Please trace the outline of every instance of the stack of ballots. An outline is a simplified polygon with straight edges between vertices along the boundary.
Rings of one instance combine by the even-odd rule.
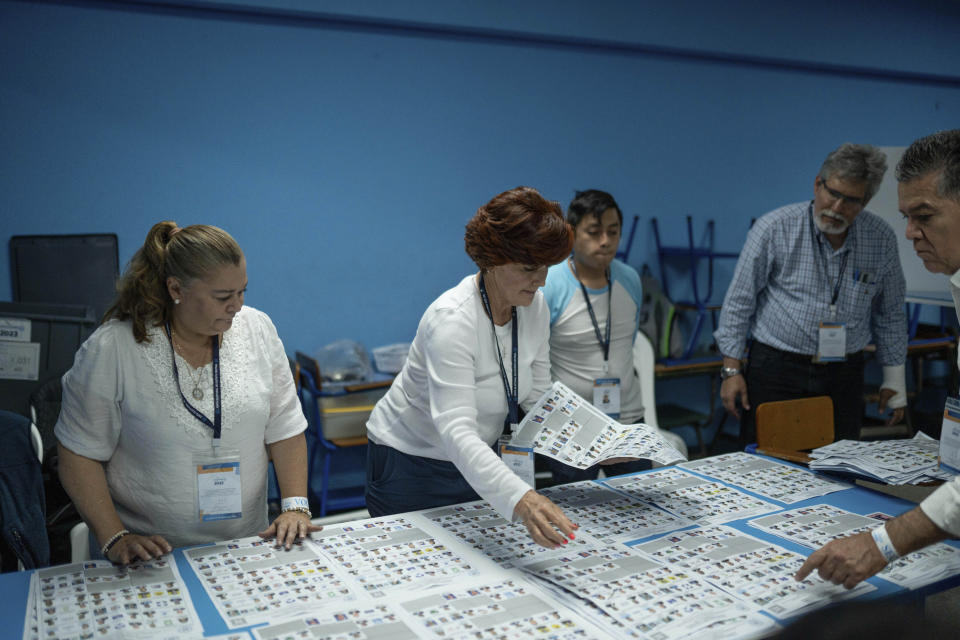
[[[938,467],[939,441],[919,432],[914,438],[871,442],[843,440],[815,449],[811,453],[810,470],[835,471],[858,475],[881,482],[894,485],[914,484],[951,479],[954,474]]]

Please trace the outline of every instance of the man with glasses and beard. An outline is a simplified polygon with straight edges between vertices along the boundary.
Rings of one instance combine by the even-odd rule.
[[[814,199],[781,207],[759,218],[750,230],[723,304],[715,338],[723,358],[721,397],[726,410],[741,420],[740,437],[742,445],[756,440],[753,410],[764,402],[828,395],[833,399],[836,439],[858,439],[864,412],[863,388],[864,348],[873,341],[883,373],[878,410],[892,409],[888,425],[902,420],[906,403],[904,369],[907,335],[904,307],[905,285],[894,232],[887,223],[864,208],[879,187],[887,167],[884,154],[874,146],[845,143],[828,155],[814,180]],[[748,337],[752,337],[748,361],[746,355]]]

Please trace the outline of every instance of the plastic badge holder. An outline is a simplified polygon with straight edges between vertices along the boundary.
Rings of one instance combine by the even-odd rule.
[[[397,343],[379,347],[373,349],[373,356],[376,369],[381,372],[386,373],[395,374],[400,372],[404,365],[410,348],[410,343]]]

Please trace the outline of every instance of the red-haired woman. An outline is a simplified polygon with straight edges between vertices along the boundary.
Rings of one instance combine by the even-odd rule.
[[[434,300],[423,315],[405,365],[386,396],[376,405],[367,424],[370,443],[367,466],[367,506],[373,517],[482,499],[486,499],[506,519],[522,519],[535,542],[551,548],[566,542],[576,528],[553,502],[537,493],[505,465],[492,448],[505,429],[505,425],[516,421],[518,407],[530,407],[550,386],[549,339],[549,312],[539,288],[544,284],[547,267],[568,257],[574,237],[558,204],[544,199],[537,191],[527,186],[500,193],[478,211],[466,228],[465,249],[480,269]]]

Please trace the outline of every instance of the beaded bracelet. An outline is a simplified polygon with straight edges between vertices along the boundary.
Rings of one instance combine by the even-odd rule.
[[[108,553],[119,540],[125,536],[132,533],[126,529],[122,529],[115,534],[101,547],[101,553],[105,559],[108,557]]]
[[[290,507],[282,509],[281,513],[292,512],[298,512],[306,515],[308,519],[312,519],[312,512],[308,508],[304,507]]]

